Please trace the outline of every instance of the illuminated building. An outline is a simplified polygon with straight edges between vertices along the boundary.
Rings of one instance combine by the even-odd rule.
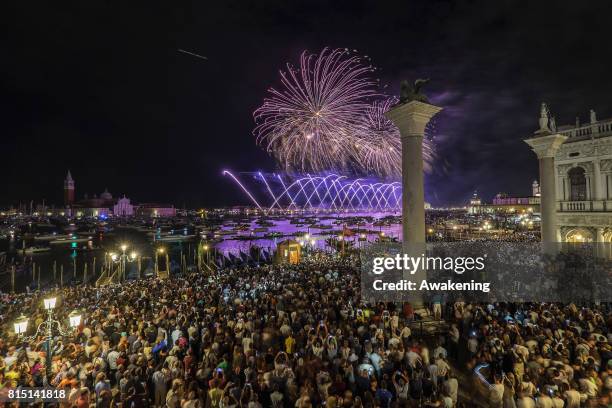
[[[158,217],[172,217],[176,216],[176,209],[173,205],[167,204],[151,203],[147,203],[138,205],[135,210],[136,215],[140,216],[157,218]]]
[[[116,216],[130,216],[134,215],[134,206],[131,204],[130,199],[125,197],[119,198],[113,208],[113,214]]]
[[[597,120],[595,112],[591,109],[589,123],[581,125],[577,117],[576,125],[560,126],[556,132],[568,137],[555,154],[557,217],[557,236],[561,242],[592,242],[605,243],[602,247],[607,257],[612,257],[611,245],[612,239],[612,119]]]
[[[505,193],[498,193],[492,200],[491,204],[482,203],[481,199],[476,194],[470,199],[470,203],[468,207],[468,212],[472,214],[497,213],[518,213],[539,213],[540,209],[540,197],[534,195],[539,193],[539,184],[537,190],[535,187],[538,181],[534,181],[532,185],[534,196],[521,197],[515,196],[510,196]]]
[[[89,217],[94,217],[105,218],[113,215],[127,217],[135,215],[154,217],[172,217],[176,216],[176,210],[173,205],[165,204],[148,204],[134,205],[125,195],[121,198],[115,199],[111,193],[106,188],[99,196],[95,194],[90,198],[86,193],[81,200],[75,201],[75,182],[69,170],[64,183],[64,195],[65,207],[58,209],[44,207],[43,214],[56,216]]]

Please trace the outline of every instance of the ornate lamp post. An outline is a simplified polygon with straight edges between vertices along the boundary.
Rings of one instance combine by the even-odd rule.
[[[126,276],[126,266],[127,262],[133,262],[138,260],[138,278],[140,278],[140,258],[137,252],[133,251],[128,255],[126,252],[128,248],[128,244],[123,244],[120,246],[121,252],[120,256],[112,252],[109,254],[112,261],[118,263],[119,270],[118,271],[118,276],[120,281],[125,280]]]
[[[71,331],[65,328],[59,320],[54,319],[53,311],[56,307],[57,297],[50,297],[43,300],[43,305],[47,312],[47,319],[38,326],[34,335],[30,336],[26,336],[27,329],[29,320],[26,316],[22,315],[14,322],[14,330],[18,337],[27,342],[31,342],[37,338],[44,336],[46,344],[46,352],[45,375],[43,379],[43,383],[46,387],[49,384],[51,372],[51,356],[54,342],[53,337],[54,333],[59,333],[60,336],[65,337],[70,335]],[[81,323],[81,315],[77,310],[73,310],[68,316],[69,328],[74,329]]]
[[[209,255],[209,245],[206,244],[202,247],[206,254],[206,262],[207,266],[208,266],[210,262]]]
[[[155,256],[155,267],[156,277],[159,277],[159,264],[158,259],[159,255],[164,256],[165,253],[166,268],[169,274],[169,256],[167,252],[166,254],[165,248],[161,247],[156,249]]]

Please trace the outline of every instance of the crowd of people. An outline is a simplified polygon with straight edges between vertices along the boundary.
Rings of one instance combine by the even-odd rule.
[[[22,313],[30,317],[28,335],[32,335],[47,316],[41,300],[50,293],[1,294],[0,315],[0,393],[16,386],[42,387],[48,377],[49,386],[67,390],[64,407],[162,407],[177,408],[206,407],[454,407],[576,407],[607,406],[612,385],[612,365],[608,340],[609,314],[601,307],[583,308],[545,304],[470,304],[459,301],[447,305],[443,317],[449,325],[448,333],[417,337],[415,322],[426,314],[406,303],[365,305],[360,303],[360,271],[357,258],[322,257],[295,265],[269,265],[220,270],[214,273],[192,273],[163,280],[151,278],[102,287],[67,287],[51,291],[59,300],[53,316],[64,321],[71,310],[79,308],[83,317],[80,325],[67,336],[54,338],[50,367],[46,367],[47,348],[43,336],[28,340],[13,334],[12,323]]]
[[[456,302],[449,312],[454,320],[449,335],[452,344],[450,348],[460,354],[458,360],[467,361],[466,368],[473,370],[478,389],[490,407],[515,408],[541,407],[552,408],[607,407],[611,405],[610,394],[612,387],[612,349],[609,343],[612,339],[608,331],[612,322],[608,310],[600,305],[587,308],[574,305],[548,304],[541,303],[496,305],[490,304],[475,305]]]

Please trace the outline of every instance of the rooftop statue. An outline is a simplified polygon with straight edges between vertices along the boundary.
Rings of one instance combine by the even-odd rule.
[[[429,79],[417,79],[412,85],[406,80],[401,81],[400,86],[400,99],[399,104],[407,103],[413,101],[418,101],[428,103],[427,96],[421,93],[421,89],[425,84],[429,82]]]

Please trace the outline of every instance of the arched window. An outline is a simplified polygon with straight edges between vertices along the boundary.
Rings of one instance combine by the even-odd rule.
[[[585,170],[581,167],[573,167],[568,173],[569,182],[570,186],[570,201],[583,201],[587,200],[587,194]]]

